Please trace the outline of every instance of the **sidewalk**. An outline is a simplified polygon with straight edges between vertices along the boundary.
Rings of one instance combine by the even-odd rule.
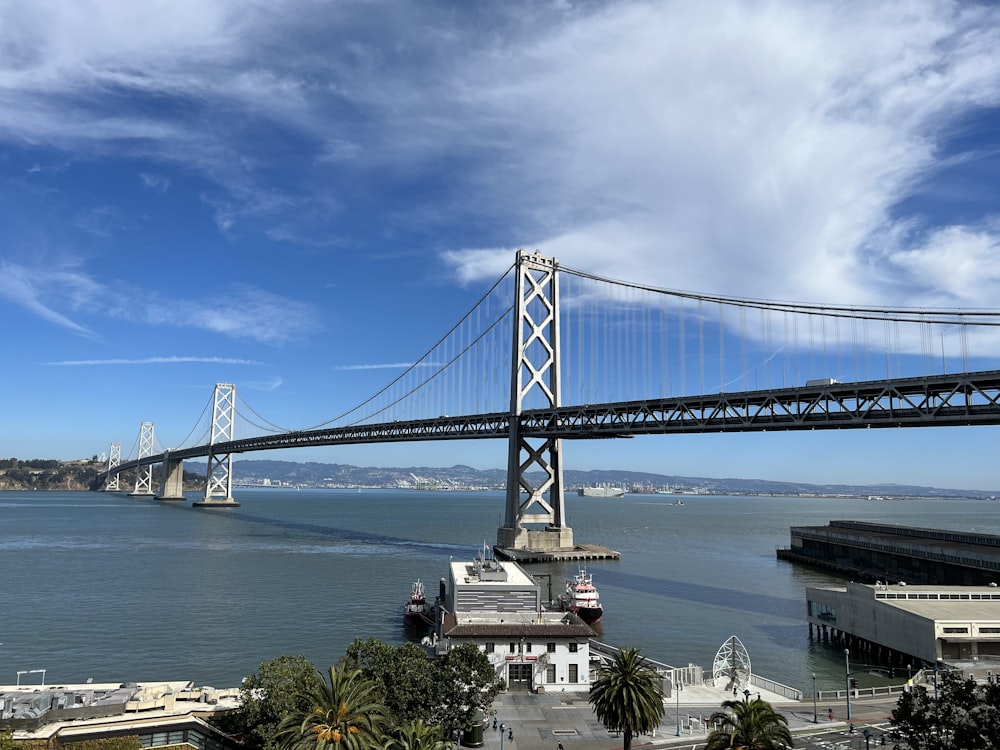
[[[595,716],[586,692],[535,694],[523,692],[500,693],[494,703],[498,727],[494,730],[491,721],[484,732],[484,750],[558,750],[561,742],[564,750],[615,750],[623,746],[621,735],[609,733]],[[721,707],[722,702],[734,696],[713,688],[688,686],[673,703],[666,701],[664,717],[654,735],[633,737],[633,747],[686,749],[703,746],[707,737],[704,720]],[[792,733],[847,729],[845,704],[817,706],[817,723],[813,723],[813,706],[811,701],[795,702],[778,696],[762,694],[789,722]],[[880,700],[876,702],[852,701],[852,719],[859,731],[869,724],[884,723],[895,703]],[[499,726],[502,722],[509,729],[500,737]],[[676,711],[678,702],[680,723],[679,737]],[[830,707],[834,713],[834,720],[828,719]]]

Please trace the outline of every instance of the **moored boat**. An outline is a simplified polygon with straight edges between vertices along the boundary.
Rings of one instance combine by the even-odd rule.
[[[423,583],[419,579],[412,584],[410,597],[408,601],[404,606],[404,622],[406,626],[417,629],[426,628],[430,621],[430,611],[425,598]]]
[[[565,592],[558,598],[563,609],[575,613],[587,624],[597,623],[603,615],[603,608],[596,588],[593,584],[592,576],[582,567],[573,579],[567,580]]]
[[[597,485],[579,488],[577,491],[579,496],[584,497],[598,497],[619,498],[625,496],[625,491],[624,487],[617,487],[606,485]]]

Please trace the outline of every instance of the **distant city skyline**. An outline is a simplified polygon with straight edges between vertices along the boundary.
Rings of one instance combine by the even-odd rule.
[[[0,12],[0,316],[5,324],[0,456],[70,460],[102,453],[116,440],[127,454],[143,420],[152,420],[164,445],[183,442],[218,382],[231,382],[270,421],[294,429],[315,425],[360,402],[419,356],[459,318],[525,246],[595,274],[670,288],[765,299],[880,306],[990,308],[1000,295],[1000,6],[924,1],[862,4],[845,13],[840,3],[657,2],[414,4],[393,0],[347,3],[181,0],[172,4],[10,0]],[[576,470],[598,465],[668,474],[756,477],[814,483],[901,483],[988,490],[999,485],[992,428],[927,429],[654,437],[566,444],[565,461]],[[479,441],[296,450],[275,459],[371,465],[504,466],[506,444]]]

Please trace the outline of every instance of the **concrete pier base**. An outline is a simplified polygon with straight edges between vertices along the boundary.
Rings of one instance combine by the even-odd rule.
[[[619,552],[599,545],[579,544],[571,547],[547,550],[537,550],[506,548],[499,545],[494,547],[494,553],[497,558],[520,563],[542,563],[568,561],[603,560],[618,560],[621,556]]]
[[[499,527],[497,533],[497,546],[507,549],[521,549],[541,552],[556,551],[564,549],[572,549],[574,544],[572,527],[564,526],[549,526],[542,530],[533,530],[519,527]]]
[[[240,502],[230,497],[228,498],[205,498],[197,501],[192,504],[192,507],[225,508],[240,507]]]

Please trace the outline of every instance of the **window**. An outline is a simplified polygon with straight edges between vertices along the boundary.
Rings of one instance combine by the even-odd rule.
[[[1000,633],[1000,628],[992,627],[980,627],[979,630],[980,633],[990,633],[994,634],[996,633]]]
[[[556,651],[556,644],[553,642],[547,642],[546,647],[547,653],[555,653]]]
[[[968,628],[950,627],[944,627],[943,630],[944,633],[951,633],[955,634],[962,633],[968,633]]]
[[[494,653],[495,649],[495,644],[492,642],[486,642],[484,649],[485,653],[490,654]]]
[[[556,666],[553,664],[551,664],[546,667],[546,683],[555,683],[556,679]]]
[[[578,683],[578,664],[569,664],[569,674],[568,681],[571,683]]]
[[[568,648],[570,653],[576,653],[578,650],[578,645],[576,642],[572,642],[568,644]]]

